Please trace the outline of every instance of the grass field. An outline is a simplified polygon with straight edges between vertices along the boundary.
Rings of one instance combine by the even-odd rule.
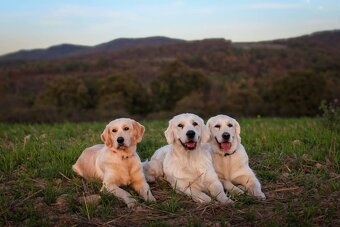
[[[0,226],[14,226],[21,225],[32,226],[55,225],[59,226],[86,225],[101,225],[124,226],[147,225],[145,226],[174,225],[199,226],[204,225],[229,226],[275,226],[282,225],[296,226],[321,225],[340,226],[340,213],[339,132],[325,128],[319,119],[308,118],[296,119],[271,119],[241,119],[241,137],[250,159],[250,164],[257,174],[263,186],[263,190],[267,197],[266,201],[258,201],[248,196],[232,197],[237,203],[232,207],[219,206],[215,204],[202,205],[196,204],[188,198],[175,193],[167,183],[161,180],[150,185],[158,203],[148,203],[140,200],[140,206],[131,210],[122,202],[107,193],[100,192],[101,183],[86,183],[71,171],[71,166],[85,147],[101,142],[100,135],[106,123],[70,123],[46,125],[8,124],[0,123]],[[167,121],[148,121],[142,123],[147,127],[143,141],[138,147],[139,156],[143,159],[150,157],[157,148],[166,143],[163,133],[167,125]],[[101,200],[98,205],[83,202],[84,195],[100,194]]]

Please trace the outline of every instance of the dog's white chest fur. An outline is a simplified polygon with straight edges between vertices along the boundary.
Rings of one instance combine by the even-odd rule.
[[[164,170],[165,176],[170,176],[176,179],[185,181],[198,188],[205,188],[204,182],[207,169],[211,168],[213,167],[208,165],[212,162],[210,155],[206,152],[199,149],[194,151],[179,150],[175,150],[173,147],[171,151],[166,155],[164,163]]]
[[[243,145],[239,144],[237,151],[233,154],[229,156],[224,156],[219,154],[215,152],[212,153],[212,157],[216,173],[220,179],[229,180],[231,180],[242,174],[243,174],[243,169],[248,166],[248,157],[245,151]]]

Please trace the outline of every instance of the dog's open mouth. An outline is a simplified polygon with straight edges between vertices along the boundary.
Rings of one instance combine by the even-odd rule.
[[[187,149],[191,150],[196,148],[197,143],[193,141],[188,141],[190,142],[186,142],[185,145]]]
[[[232,144],[229,142],[224,142],[220,143],[220,148],[225,151],[229,151],[231,148]]]
[[[126,147],[123,143],[122,145],[118,145],[117,149],[121,150],[125,150],[127,147],[127,145]]]
[[[230,142],[226,142],[226,141],[219,143],[221,142],[218,142],[217,138],[215,138],[216,141],[219,145],[220,149],[226,152],[230,150],[232,145]]]
[[[192,150],[196,148],[197,144],[198,143],[194,141],[190,141],[183,143],[180,139],[180,141],[182,145],[185,149]]]

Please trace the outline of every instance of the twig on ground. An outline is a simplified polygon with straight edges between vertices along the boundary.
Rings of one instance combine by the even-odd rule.
[[[151,207],[144,204],[139,204],[142,206],[152,210],[158,211],[164,213],[165,213],[176,216],[176,214],[171,212],[166,211]]]
[[[59,171],[58,171],[60,175],[61,175],[66,179],[69,181],[71,181],[71,179],[69,178],[61,172]]]
[[[276,192],[291,191],[299,189],[301,187],[292,187],[290,188],[282,188],[274,190]]]
[[[107,222],[103,224],[103,226],[108,225],[115,222],[120,219],[123,218],[127,217],[127,215],[122,215],[124,216],[120,216]]]
[[[86,199],[85,194],[83,191],[83,197],[86,209],[88,221],[92,220],[91,219],[90,217],[88,208]]]

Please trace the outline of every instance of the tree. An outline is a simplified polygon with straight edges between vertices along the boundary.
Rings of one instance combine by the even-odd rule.
[[[36,105],[48,106],[52,106],[58,109],[80,109],[87,105],[89,99],[88,94],[88,90],[83,81],[73,76],[62,76],[54,79],[48,83],[46,87],[43,91],[38,97],[36,101]]]
[[[175,106],[178,101],[186,96],[189,96],[193,90],[200,91],[198,90],[203,90],[206,84],[206,80],[203,74],[198,71],[192,70],[183,64],[179,62],[175,62],[168,65],[164,68],[160,74],[151,84],[151,88],[153,109],[156,111],[167,110],[172,110]]]
[[[309,72],[291,72],[290,74],[275,81],[265,97],[267,102],[271,103],[271,105],[274,110],[274,114],[282,116],[314,116],[319,112],[318,108],[320,104],[323,99],[327,99],[328,93],[326,85],[326,81],[324,77],[315,73]]]
[[[137,114],[144,115],[148,113],[150,109],[149,107],[147,90],[137,78],[133,76],[129,75],[119,75],[115,76],[111,76],[104,79],[99,82],[99,108],[102,111],[112,111],[112,113],[131,114]]]

